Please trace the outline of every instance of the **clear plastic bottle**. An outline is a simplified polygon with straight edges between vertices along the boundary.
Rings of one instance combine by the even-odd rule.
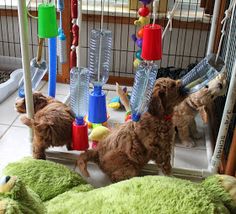
[[[220,73],[224,66],[224,61],[220,58],[218,58],[217,62],[215,62],[216,58],[215,54],[211,54],[206,57],[200,62],[188,73],[181,79],[183,91],[187,93],[193,93],[199,90],[206,85],[216,76]]]
[[[112,32],[108,30],[98,30],[94,29],[91,31],[90,38],[89,61],[90,82],[95,86],[103,86],[107,81],[109,77],[109,72],[111,56],[112,42]],[[101,46],[101,62],[99,65],[99,60],[100,44]],[[100,76],[99,73],[99,66],[100,68]]]
[[[48,69],[47,64],[45,60],[43,60],[38,64],[36,60],[36,58],[35,58],[31,60],[30,65],[31,76],[32,86],[32,91],[35,91],[37,88],[40,82],[43,78],[46,73],[47,73]],[[20,97],[24,97],[25,96],[24,89],[24,79],[22,78],[19,84],[19,88],[18,93]]]
[[[88,111],[88,107],[89,87],[89,72],[87,68],[72,68],[70,72],[70,98],[71,96],[70,104],[72,109],[76,116],[76,123],[79,125],[83,125],[84,121],[83,120],[86,115],[87,115]]]
[[[155,83],[158,69],[157,65],[151,62],[142,62],[139,66],[136,72],[134,84],[132,91],[130,102],[131,109],[132,115],[132,120],[134,121],[138,121],[140,117],[140,115],[146,111],[147,111],[148,104],[150,100],[151,96]]]

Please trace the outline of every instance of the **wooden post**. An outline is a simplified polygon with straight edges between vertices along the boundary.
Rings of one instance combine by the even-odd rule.
[[[66,64],[62,64],[62,75],[59,75],[57,78],[58,81],[60,82],[69,83],[70,73],[69,56],[72,39],[71,38],[71,32],[70,34],[71,28],[71,16],[70,5],[70,1],[64,1],[65,6],[64,9],[62,17],[63,21],[62,25],[63,27],[64,32],[66,36],[66,40],[67,44],[66,46],[67,54],[67,62]]]
[[[230,149],[229,155],[228,156],[228,160],[226,166],[225,174],[229,175],[234,176],[236,171],[236,129],[235,127],[234,132],[232,142]]]

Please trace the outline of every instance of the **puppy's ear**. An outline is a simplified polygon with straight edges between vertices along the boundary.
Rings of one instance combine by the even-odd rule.
[[[148,111],[150,114],[159,118],[163,118],[164,117],[164,113],[163,98],[165,95],[165,91],[163,90],[161,90],[157,92],[152,94],[151,100],[149,104]]]
[[[34,94],[34,109],[35,113],[46,106],[48,103],[47,97],[45,96],[41,93],[38,92]]]

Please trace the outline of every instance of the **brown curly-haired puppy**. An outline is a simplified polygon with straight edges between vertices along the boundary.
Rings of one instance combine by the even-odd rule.
[[[197,131],[197,127],[195,119],[198,112],[202,118],[203,122],[207,123],[207,108],[217,97],[225,94],[227,85],[227,78],[225,73],[221,73],[214,79],[210,81],[208,85],[204,88],[203,88],[196,92],[190,95],[174,109],[173,123],[177,130],[178,135],[181,142],[184,146],[189,147],[194,147],[195,143],[191,136],[195,139],[201,138],[201,134]]]
[[[171,157],[171,151],[173,140],[174,129],[170,118],[173,113],[173,108],[185,98],[180,92],[180,81],[172,80],[168,78],[159,78],[156,82],[149,106],[147,112],[143,114],[138,122],[130,121],[113,130],[106,138],[99,143],[95,150],[89,150],[79,156],[77,163],[83,175],[89,176],[87,169],[87,162],[92,161],[98,164],[103,171],[109,176],[112,182],[116,182],[133,177],[138,175],[145,164],[150,160],[154,160],[159,168],[166,174],[170,174],[171,170],[171,165],[170,161]]]
[[[26,115],[21,116],[22,123],[32,128],[34,132],[33,147],[33,157],[37,159],[44,159],[46,158],[45,154],[45,150],[51,146],[61,146],[66,145],[69,150],[71,149],[72,133],[71,134],[72,128],[72,123],[74,119],[74,116],[70,108],[66,105],[50,97],[45,96],[39,92],[35,92],[33,95],[33,101],[35,114],[33,119],[29,119]],[[24,98],[17,100],[15,104],[16,110],[20,113],[26,113],[25,100]]]

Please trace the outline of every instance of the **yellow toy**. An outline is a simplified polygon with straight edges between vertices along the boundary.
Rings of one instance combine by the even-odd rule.
[[[139,19],[134,21],[134,25],[139,26],[137,27],[142,27],[150,23],[150,17],[147,16],[147,17],[140,16]]]
[[[92,148],[96,148],[97,145],[99,141],[103,140],[104,139],[109,135],[111,131],[106,127],[102,126],[99,126],[95,127],[92,131],[89,136],[89,140],[92,141]]]

